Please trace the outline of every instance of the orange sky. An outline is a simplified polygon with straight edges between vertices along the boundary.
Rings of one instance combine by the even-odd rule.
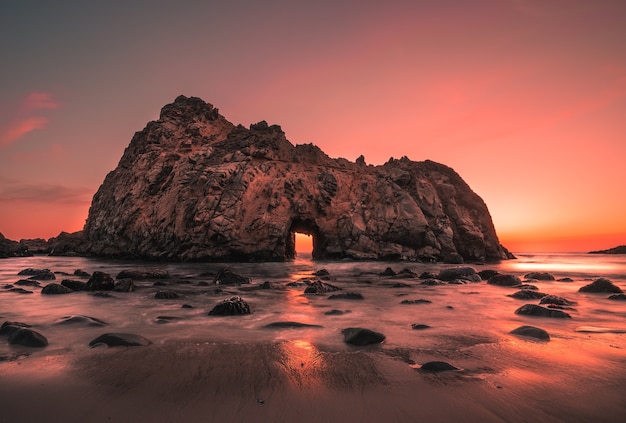
[[[512,251],[584,251],[626,244],[626,166],[626,2],[619,0],[523,0],[323,1],[302,3],[283,0],[218,2],[141,0],[130,2],[39,2],[0,1],[0,94],[0,232],[12,239],[56,236],[59,232],[81,230],[92,196],[108,172],[114,169],[133,134],[158,117],[159,109],[180,94],[197,96],[215,105],[229,121],[246,125],[262,120],[281,125],[292,143],[315,143],[331,156],[354,160],[362,153],[370,164],[382,164],[391,157],[438,161],[454,168],[487,203],[502,243]]]

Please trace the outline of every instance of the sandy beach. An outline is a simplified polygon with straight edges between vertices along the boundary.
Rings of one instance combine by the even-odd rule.
[[[5,363],[0,368],[0,383],[1,422],[63,421],[120,422],[142,421],[161,422],[261,421],[274,422],[368,422],[449,421],[522,422],[527,421],[560,422],[572,421],[619,422],[626,414],[626,402],[623,396],[626,384],[621,370],[609,384],[603,383],[609,369],[596,369],[603,374],[602,383],[595,383],[592,377],[586,384],[573,384],[567,372],[568,362],[558,366],[547,366],[543,375],[524,370],[524,361],[539,359],[531,354],[525,357],[502,355],[489,350],[500,347],[490,344],[458,345],[456,351],[429,351],[443,356],[456,355],[470,366],[457,372],[427,373],[416,369],[412,357],[427,356],[428,352],[402,349],[388,350],[381,347],[354,348],[350,351],[324,351],[304,341],[253,344],[194,342],[185,341],[140,347],[96,348],[85,354],[62,354],[28,358]],[[489,364],[482,362],[487,354],[491,357]]]

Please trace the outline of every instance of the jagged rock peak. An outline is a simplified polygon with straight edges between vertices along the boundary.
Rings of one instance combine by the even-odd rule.
[[[133,137],[117,168],[108,175],[93,199],[84,231],[85,253],[100,256],[119,256],[179,260],[284,260],[294,257],[295,231],[313,235],[314,258],[441,260],[454,262],[501,260],[509,257],[508,252],[500,245],[486,205],[451,168],[431,161],[413,162],[406,157],[378,166],[366,165],[362,155],[356,162],[330,158],[314,144],[292,145],[279,126],[262,121],[247,128],[230,123],[211,105],[198,98],[181,96],[163,108],[159,120],[151,122]]]

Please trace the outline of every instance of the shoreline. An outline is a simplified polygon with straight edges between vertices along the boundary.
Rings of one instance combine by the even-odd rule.
[[[427,373],[411,367],[408,363],[417,352],[398,349],[386,350],[384,346],[340,351],[323,350],[305,341],[288,341],[253,343],[216,343],[199,341],[169,341],[144,347],[95,348],[84,352],[59,352],[55,355],[35,356],[0,364],[0,401],[3,412],[0,423],[50,420],[69,422],[88,420],[94,422],[152,421],[156,422],[199,421],[289,421],[310,422],[333,421],[458,421],[509,422],[535,420],[547,422],[583,421],[612,422],[621,421],[626,412],[626,404],[622,397],[626,384],[617,371],[612,384],[596,383],[593,378],[576,386],[569,385],[566,373],[559,379],[553,375],[563,369],[547,368],[544,376],[523,369],[524,357],[515,357],[507,368],[504,362],[512,359],[504,354],[491,368],[480,362],[494,345],[477,345],[459,349],[461,355],[471,357],[472,366],[457,372]]]

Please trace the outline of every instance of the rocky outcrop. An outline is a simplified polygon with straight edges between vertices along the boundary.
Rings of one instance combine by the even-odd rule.
[[[27,246],[19,242],[15,241],[5,238],[1,232],[0,235],[0,258],[19,257],[27,257],[32,255],[29,251]]]
[[[590,254],[626,254],[626,245],[621,245],[616,247],[604,250],[592,251],[588,253]]]
[[[415,162],[407,158],[391,159],[382,166],[367,166],[363,159],[354,163],[344,159],[332,159],[313,144],[292,146],[279,126],[260,122],[247,128],[231,124],[211,105],[198,98],[181,96],[161,110],[160,117],[135,134],[115,170],[109,173],[93,199],[84,231],[65,245],[52,244],[55,253],[64,249],[84,249],[83,254],[113,257],[117,256],[177,260],[283,260],[293,258],[295,251],[295,231],[313,235],[313,258],[400,259],[435,261],[496,261],[512,257],[500,244],[486,205],[451,168],[431,161]]]

